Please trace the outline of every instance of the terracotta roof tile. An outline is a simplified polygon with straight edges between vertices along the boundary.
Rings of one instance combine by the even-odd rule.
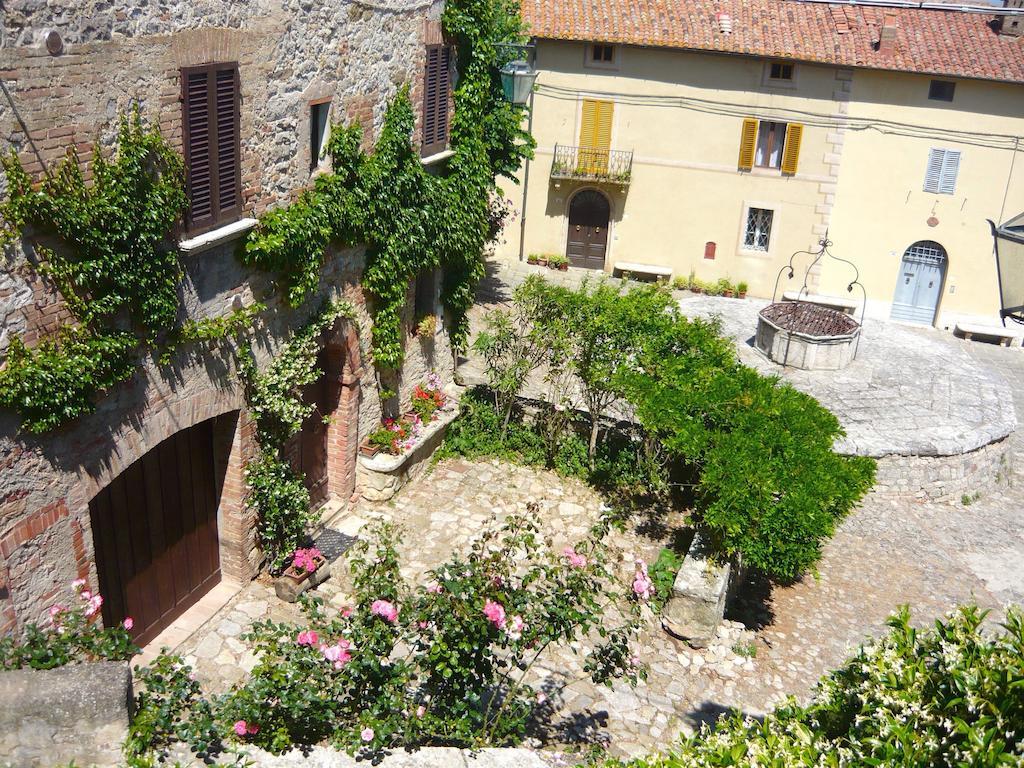
[[[994,15],[948,10],[913,8],[886,8],[803,2],[796,0],[521,0],[523,18],[539,38],[592,41],[734,53],[888,70],[1024,83],[1024,49],[1021,38],[999,35],[993,28]],[[897,27],[894,51],[888,55],[876,49],[884,17],[892,15]],[[718,11],[732,15],[732,34],[722,34],[715,17]]]

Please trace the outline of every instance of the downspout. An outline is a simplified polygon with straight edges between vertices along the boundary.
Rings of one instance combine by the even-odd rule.
[[[520,262],[524,261],[526,222],[527,201],[529,177],[530,165],[530,161],[527,157],[524,161],[523,185],[521,209],[520,234],[519,250],[518,257]],[[528,108],[529,113],[527,131],[532,137],[532,132],[534,100],[535,93],[531,90],[529,99]],[[537,67],[538,52],[535,47],[533,67]]]

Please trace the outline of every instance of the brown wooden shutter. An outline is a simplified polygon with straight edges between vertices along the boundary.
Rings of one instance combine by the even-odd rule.
[[[450,81],[451,48],[443,45],[429,45],[426,49],[423,109],[422,138],[422,155],[427,156],[446,150],[448,142]]]
[[[191,234],[198,234],[236,219],[241,213],[240,130],[240,94],[237,63],[205,65],[182,70],[184,144],[186,165],[186,182],[189,202],[188,229]]]
[[[803,124],[790,123],[787,127],[786,132],[785,144],[782,158],[781,169],[783,173],[792,175],[797,173],[800,152],[802,141]]]
[[[739,169],[750,171],[753,167],[757,142],[758,122],[756,119],[748,118],[743,120],[740,145],[738,165]]]

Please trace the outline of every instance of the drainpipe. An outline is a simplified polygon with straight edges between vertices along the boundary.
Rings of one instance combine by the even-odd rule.
[[[525,242],[527,199],[530,165],[530,161],[527,157],[524,162],[523,187],[521,209],[520,235],[519,250],[519,260],[521,263],[524,259]],[[534,100],[534,93],[532,89],[529,96],[528,109],[529,112],[527,132],[532,135],[533,114]],[[537,56],[535,51],[534,58],[534,67],[536,67],[536,62]]]

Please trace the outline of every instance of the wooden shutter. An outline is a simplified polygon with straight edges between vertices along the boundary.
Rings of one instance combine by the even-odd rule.
[[[960,152],[952,150],[945,150],[942,165],[938,188],[939,193],[951,195],[955,193],[960,160]]]
[[[448,143],[451,48],[443,45],[429,45],[426,49],[423,109],[422,156],[428,156],[445,150]]]
[[[924,184],[924,191],[937,194],[939,191],[943,167],[944,163],[945,151],[941,149],[933,149],[930,150]]]
[[[791,123],[787,125],[785,143],[781,165],[781,169],[783,173],[792,175],[797,173],[800,151],[802,142],[803,124]]]
[[[740,143],[738,165],[739,169],[748,171],[752,169],[754,164],[758,127],[758,121],[752,118],[748,118],[743,120]]]
[[[241,213],[240,130],[240,94],[237,63],[206,65],[182,70],[184,144],[186,165],[186,183],[189,202],[188,229],[191,234],[198,234],[236,219]]]
[[[578,170],[588,175],[599,175],[607,172],[614,113],[614,102],[590,99],[585,99],[582,105],[579,147]]]

